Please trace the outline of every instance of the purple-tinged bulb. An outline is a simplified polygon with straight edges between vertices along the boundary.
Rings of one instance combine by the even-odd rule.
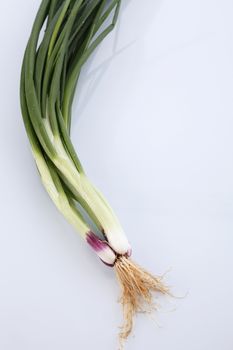
[[[97,236],[92,232],[89,232],[87,235],[87,243],[96,251],[94,252],[98,252],[104,249],[105,249],[105,248],[107,244],[105,241],[103,241]]]
[[[131,257],[132,253],[132,248],[129,248],[126,254],[127,257]]]
[[[87,242],[96,253],[99,257],[106,265],[110,266],[114,266],[115,261],[116,259],[116,255],[112,249],[109,246],[107,242],[102,240],[92,232],[90,231],[86,236],[86,240]]]

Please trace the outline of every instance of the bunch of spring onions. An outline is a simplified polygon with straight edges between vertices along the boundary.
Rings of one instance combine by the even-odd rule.
[[[71,223],[104,263],[114,268],[122,290],[121,302],[123,307],[124,321],[120,334],[120,340],[126,339],[131,332],[135,313],[148,309],[148,304],[152,307],[152,291],[158,291],[167,295],[169,289],[163,285],[161,277],[155,277],[138,266],[130,259],[131,253],[131,248],[126,236],[115,214],[100,191],[91,183],[86,175],[70,139],[70,135],[72,104],[77,83],[83,66],[95,49],[108,34],[113,30],[118,18],[121,0],[43,0],[37,14],[25,52],[22,67],[20,92],[22,115],[34,158],[41,177],[42,182],[54,203],[67,220]],[[90,219],[101,234],[92,231],[85,217]]]

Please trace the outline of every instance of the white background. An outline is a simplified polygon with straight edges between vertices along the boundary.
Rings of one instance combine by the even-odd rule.
[[[162,350],[229,350],[233,348],[233,278],[232,274],[233,254],[233,6],[232,0],[145,0],[124,0],[118,27],[101,46],[83,70],[73,113],[73,142],[91,180],[103,191],[116,211],[133,246],[135,259],[150,270],[159,274],[172,267],[167,279],[176,295],[190,294],[183,300],[158,300],[162,306],[154,321],[142,315],[137,318],[133,336],[127,343],[127,350],[155,349]],[[121,323],[121,310],[117,301],[119,290],[113,271],[102,264],[57,211],[41,184],[31,155],[20,112],[18,92],[21,61],[26,43],[40,0],[13,0],[0,2],[0,33],[1,45],[0,68],[0,98],[1,114],[0,143],[1,170],[0,235],[0,350],[36,350],[117,349],[117,328]]]

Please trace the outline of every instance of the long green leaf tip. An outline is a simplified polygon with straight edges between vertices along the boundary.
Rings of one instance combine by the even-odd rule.
[[[120,8],[121,0],[43,0],[38,11],[25,52],[21,72],[20,95],[22,115],[34,158],[43,184],[54,203],[64,216],[77,230],[83,238],[93,249],[104,263],[114,267],[122,289],[122,296],[121,300],[124,312],[124,324],[120,336],[121,340],[126,339],[132,328],[134,313],[147,309],[144,304],[151,304],[151,291],[159,291],[167,294],[167,289],[162,286],[161,279],[155,278],[130,260],[131,248],[124,232],[115,214],[100,191],[89,181],[73,146],[70,135],[72,105],[76,87],[82,67],[97,47],[114,28],[116,24]],[[96,228],[97,232],[93,232],[90,227],[91,220]]]

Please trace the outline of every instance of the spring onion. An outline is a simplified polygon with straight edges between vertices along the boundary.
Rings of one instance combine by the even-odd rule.
[[[169,294],[168,288],[163,284],[161,277],[155,277],[134,263],[130,258],[132,250],[127,238],[114,212],[102,194],[89,180],[83,168],[71,141],[70,134],[72,105],[76,87],[82,67],[96,48],[115,27],[120,9],[121,0],[43,0],[36,16],[24,56],[21,74],[20,94],[22,115],[34,158],[43,184],[58,209],[75,228],[96,253],[104,263],[114,268],[122,290],[121,302],[123,307],[124,321],[120,334],[121,341],[125,340],[131,332],[135,313],[148,309],[152,304],[152,292],[158,291],[164,294]],[[90,229],[90,221],[97,230]]]

